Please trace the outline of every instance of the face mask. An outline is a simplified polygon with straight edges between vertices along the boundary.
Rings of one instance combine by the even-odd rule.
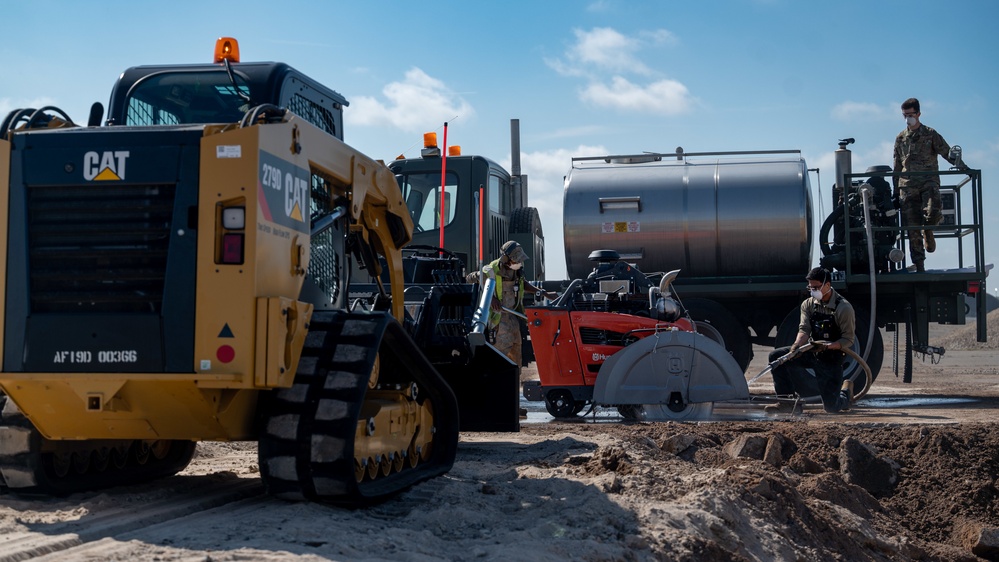
[[[907,126],[914,126],[917,122],[916,118],[912,116],[906,118],[906,122]]]
[[[509,268],[513,270],[519,270],[524,265],[521,263],[511,263],[510,265],[509,263]]]
[[[821,300],[823,296],[823,293],[821,289],[816,289],[814,290],[810,290],[810,295],[814,298],[818,300]]]

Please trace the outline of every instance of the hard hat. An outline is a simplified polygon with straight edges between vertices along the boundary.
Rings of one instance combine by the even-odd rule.
[[[518,263],[523,263],[525,260],[529,259],[526,253],[520,244],[513,240],[505,242],[501,247],[502,252],[512,261]]]

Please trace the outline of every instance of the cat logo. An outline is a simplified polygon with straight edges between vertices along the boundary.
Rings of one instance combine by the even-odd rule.
[[[129,155],[129,151],[107,151],[100,153],[93,151],[84,154],[84,164],[83,175],[87,181],[99,181],[116,180],[120,181],[125,179],[126,161]]]

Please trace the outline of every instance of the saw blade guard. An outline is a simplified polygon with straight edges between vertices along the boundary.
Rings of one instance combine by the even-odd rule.
[[[601,367],[594,388],[594,402],[606,405],[637,404],[670,404],[672,408],[683,409],[687,404],[729,400],[748,399],[749,391],[744,374],[731,354],[720,344],[700,334],[670,329],[637,341],[607,359]]]

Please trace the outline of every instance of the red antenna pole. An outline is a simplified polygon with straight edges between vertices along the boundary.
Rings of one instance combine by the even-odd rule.
[[[446,214],[445,209],[446,170],[447,146],[447,137],[448,123],[445,121],[443,131],[443,145],[441,155],[442,164],[441,175],[440,206],[439,235],[439,247],[444,249],[444,230]]]

